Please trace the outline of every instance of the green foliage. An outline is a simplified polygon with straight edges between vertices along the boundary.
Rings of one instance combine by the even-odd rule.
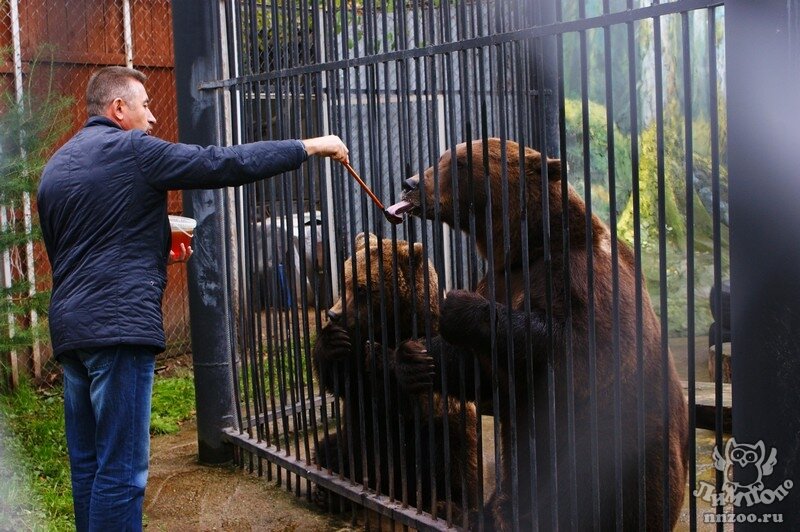
[[[687,184],[685,143],[681,111],[673,104],[666,109],[663,131],[663,186],[659,198],[658,143],[656,124],[652,124],[643,131],[640,137],[639,192],[639,229],[643,272],[656,312],[660,312],[660,297],[666,297],[669,332],[683,334],[688,328],[688,254],[692,255],[694,262],[693,280],[694,284],[695,326],[698,333],[704,332],[712,321],[708,300],[708,293],[713,283],[713,244],[714,226],[711,214],[711,197],[704,203],[697,191],[705,181],[710,181],[711,164],[702,147],[708,148],[710,140],[704,137],[711,130],[706,120],[697,121],[694,127],[694,144],[701,147],[700,153],[693,153],[693,175]],[[631,195],[619,219],[618,237],[633,248],[635,223],[634,214],[634,199]],[[666,243],[665,276],[666,294],[661,294],[661,264],[659,260],[659,246],[662,233]],[[720,229],[722,252],[723,277],[727,269],[728,232],[723,224]],[[690,194],[694,219],[691,227],[687,227],[687,186]],[[723,165],[720,169],[720,179],[726,191],[727,171]],[[665,205],[663,225],[659,218],[659,200]],[[687,249],[687,234],[691,230],[694,249]],[[720,198],[722,205],[727,206],[727,193]]]
[[[42,73],[38,70],[44,65],[35,63],[31,65],[21,99],[18,99],[13,86],[0,94],[0,106],[4,109],[0,119],[0,190],[0,203],[7,206],[20,207],[23,193],[35,194],[40,175],[56,143],[70,129],[71,121],[67,119],[72,100],[57,93],[52,86],[52,70]]]
[[[589,158],[589,174],[591,185],[592,208],[596,214],[605,220],[609,219],[610,194],[609,189],[609,170],[607,122],[607,112],[605,106],[594,102],[588,102],[588,139],[583,138],[583,110],[581,101],[569,99],[565,101],[565,115],[567,146],[567,159],[570,182],[584,198],[584,142],[588,142]],[[631,167],[630,138],[615,127],[613,135],[614,143],[614,173],[618,215],[629,196],[631,188]]]
[[[669,331],[682,335],[688,328],[688,296],[687,292],[688,268],[687,233],[691,230],[693,240],[695,325],[697,333],[702,333],[712,321],[708,301],[708,293],[713,282],[713,242],[714,226],[711,214],[711,129],[707,118],[696,119],[693,124],[693,176],[688,184],[686,177],[685,145],[682,112],[675,98],[666,108],[661,146],[663,150],[663,188],[659,198],[658,145],[656,124],[652,123],[640,133],[638,178],[640,247],[643,271],[655,311],[660,312],[661,266],[659,255],[659,238],[663,235],[666,241],[665,273],[666,297]],[[592,210],[608,223],[610,215],[608,143],[606,109],[603,105],[590,101],[588,105],[588,144]],[[632,247],[634,243],[634,199],[632,195],[632,168],[630,135],[614,127],[614,170],[617,206],[618,238]],[[565,117],[567,136],[566,152],[570,181],[582,197],[584,189],[584,145],[582,107],[580,100],[565,100]],[[728,235],[724,217],[727,211],[727,171],[722,163],[720,167],[720,197],[724,222],[720,227],[723,273],[725,277],[728,267]],[[687,227],[686,186],[690,188],[694,219],[692,227]],[[719,129],[720,143],[725,139],[725,121],[721,119]],[[659,200],[664,204],[664,224],[659,221]]]
[[[27,244],[41,240],[41,232],[35,215],[28,226],[22,211],[27,197],[34,198],[41,173],[56,144],[65,134],[71,126],[69,110],[72,100],[59,94],[52,88],[53,70],[37,59],[29,65],[20,99],[12,85],[0,95],[0,168],[0,204],[8,209],[8,226],[0,228],[0,253],[9,253],[9,257],[23,257]],[[49,300],[49,292],[39,292],[31,297],[28,283],[15,280],[10,289],[4,288],[0,293],[3,316],[12,315],[17,317],[13,336],[6,326],[0,328],[0,351],[10,351],[29,347],[46,337],[47,329],[43,326],[30,328],[26,323],[25,317],[32,310],[45,314]],[[8,51],[0,50],[0,63],[8,63]],[[23,270],[20,259],[15,271]],[[38,54],[42,55],[48,51],[43,47]]]
[[[170,434],[178,432],[181,422],[191,418],[194,413],[195,405],[194,382],[191,376],[184,377],[158,378],[154,380],[150,432],[155,435],[162,434]]]
[[[653,124],[642,133],[639,172],[639,202],[643,247],[657,250],[660,226],[659,213],[659,181],[657,151],[656,125]],[[662,198],[665,212],[663,221],[667,239],[671,244],[681,247],[685,242],[686,229],[683,214],[678,210],[678,205],[681,201],[677,196],[683,184],[681,181],[684,170],[683,157],[675,158],[670,156],[675,146],[673,129],[665,129],[665,136],[670,139],[665,142],[664,168]],[[620,237],[631,245],[633,243],[634,223],[633,216],[634,198],[630,197],[619,221]]]

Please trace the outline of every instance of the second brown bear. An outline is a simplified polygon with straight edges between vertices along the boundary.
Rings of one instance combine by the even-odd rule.
[[[344,263],[344,294],[329,311],[330,322],[320,331],[313,349],[313,365],[322,388],[340,400],[343,422],[341,430],[324,437],[316,454],[316,462],[323,467],[401,500],[430,512],[433,498],[440,518],[446,518],[446,485],[450,485],[454,524],[458,525],[473,518],[477,506],[477,446],[475,405],[450,398],[446,403],[437,393],[413,393],[415,383],[396,372],[393,355],[399,340],[425,335],[427,319],[435,334],[438,323],[439,299],[437,276],[433,266],[424,258],[422,245],[384,239],[361,234],[356,239],[355,254]],[[405,356],[403,369],[431,372],[431,361],[420,342],[411,341],[401,344]],[[445,461],[444,450],[445,440],[449,443],[449,461]],[[464,500],[469,510],[463,513]],[[415,421],[415,407],[420,414]],[[436,490],[433,496],[432,479]]]

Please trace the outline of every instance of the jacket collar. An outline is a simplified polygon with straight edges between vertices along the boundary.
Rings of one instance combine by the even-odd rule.
[[[85,123],[83,128],[101,125],[112,127],[118,129],[122,129],[119,125],[110,119],[104,116],[99,116],[95,115],[90,117]]]

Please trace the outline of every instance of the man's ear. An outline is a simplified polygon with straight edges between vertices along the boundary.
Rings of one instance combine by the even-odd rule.
[[[116,98],[108,105],[106,113],[107,117],[120,123],[125,117],[124,109],[125,104],[124,100],[120,98]]]

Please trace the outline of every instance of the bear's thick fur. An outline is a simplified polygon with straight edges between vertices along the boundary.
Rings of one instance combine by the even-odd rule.
[[[524,148],[524,204],[527,214],[527,254],[523,242],[520,145],[505,141],[505,165],[500,138],[457,145],[455,153],[445,152],[438,162],[438,192],[435,188],[434,167],[406,181],[404,199],[414,205],[412,214],[434,220],[437,202],[441,221],[469,232],[469,212],[475,213],[474,235],[479,253],[493,262],[493,277],[480,280],[476,292],[455,291],[448,293],[441,310],[440,335],[430,341],[430,354],[438,367],[456,368],[460,358],[466,360],[466,382],[473,382],[473,355],[477,356],[481,397],[470,397],[481,402],[483,412],[492,413],[492,328],[495,335],[502,445],[502,482],[489,505],[497,529],[508,529],[516,517],[522,529],[530,529],[536,519],[541,530],[613,528],[619,515],[624,530],[652,530],[675,525],[681,509],[687,473],[687,407],[670,353],[662,356],[661,331],[643,281],[638,306],[634,256],[629,248],[618,241],[618,264],[615,283],[610,229],[594,214],[587,229],[586,204],[570,186],[567,199],[568,244],[564,244],[561,161],[546,159],[549,198],[550,266],[545,261],[543,231],[542,184],[543,162],[539,151]],[[487,187],[491,195],[491,250],[487,238]],[[447,371],[448,387],[457,386],[459,372]],[[504,249],[504,216],[508,225],[510,248]],[[512,493],[518,497],[518,516],[512,516]],[[637,306],[641,317],[641,342],[637,342]],[[619,372],[621,397],[615,397],[615,374]],[[643,420],[643,452],[639,446],[640,412]],[[458,199],[454,200],[453,164],[456,168]],[[639,522],[640,501],[644,503],[646,522]],[[417,372],[420,382],[430,381],[427,373]],[[619,291],[616,308],[612,297],[615,284]],[[639,393],[639,368],[642,372],[643,394]],[[643,410],[638,410],[638,396],[643,395]],[[516,468],[512,468],[512,452],[516,451]],[[403,366],[403,351],[397,366]]]
[[[448,476],[455,524],[461,524],[463,519],[473,519],[478,507],[476,406],[450,397],[446,403],[438,394],[432,394],[426,384],[415,391],[415,383],[394,372],[395,350],[403,352],[404,369],[414,368],[411,373],[432,371],[432,361],[425,351],[425,345],[414,340],[397,342],[426,332],[426,315],[434,333],[438,329],[439,306],[438,279],[432,264],[424,259],[422,245],[398,241],[394,253],[392,240],[362,235],[357,236],[355,254],[344,263],[345,293],[329,311],[330,322],[319,332],[313,351],[313,364],[322,388],[342,400],[341,416],[344,421],[342,430],[323,439],[315,458],[319,465],[363,483],[374,489],[379,481],[381,494],[390,494],[390,462],[393,469],[393,496],[400,501],[406,492],[410,506],[417,506],[417,463],[420,467],[421,508],[431,512],[431,476],[436,480],[436,509],[439,517],[447,518],[445,481]],[[419,450],[415,433],[414,405],[421,406]],[[450,461],[446,463],[444,457],[444,417],[448,426]],[[461,512],[465,501],[469,511]],[[376,458],[380,464],[376,473]]]

